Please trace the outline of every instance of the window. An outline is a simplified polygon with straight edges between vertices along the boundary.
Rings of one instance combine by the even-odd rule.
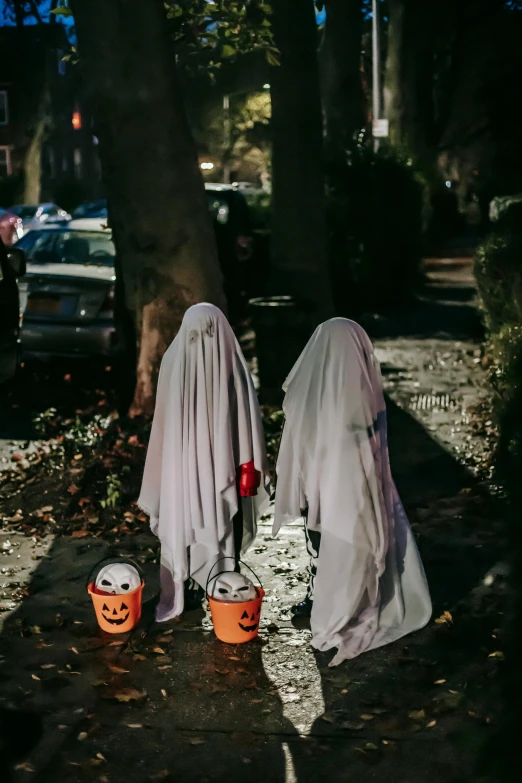
[[[82,177],[82,151],[78,148],[74,148],[74,166],[75,176],[79,181]]]
[[[9,121],[8,98],[8,94],[6,90],[0,90],[0,126],[8,125]]]
[[[11,170],[10,147],[0,147],[0,178],[3,177],[10,176],[12,172]]]

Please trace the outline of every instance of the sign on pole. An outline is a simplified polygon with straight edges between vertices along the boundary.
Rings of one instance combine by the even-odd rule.
[[[388,137],[389,133],[389,121],[386,119],[379,119],[373,121],[372,127],[372,131],[373,137],[378,138],[384,138]]]

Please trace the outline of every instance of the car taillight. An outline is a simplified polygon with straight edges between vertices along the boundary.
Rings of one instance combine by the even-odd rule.
[[[108,291],[101,308],[101,312],[114,312],[114,286],[111,286]]]

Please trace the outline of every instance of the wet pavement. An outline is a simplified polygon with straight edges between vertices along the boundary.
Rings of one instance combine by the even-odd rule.
[[[207,611],[187,612],[180,621],[157,625],[152,621],[158,579],[154,541],[150,535],[129,536],[110,550],[140,559],[147,574],[142,624],[129,636],[103,635],[97,628],[85,585],[90,568],[110,551],[102,539],[59,536],[48,540],[12,535],[6,519],[0,538],[1,583],[0,699],[40,710],[45,716],[45,736],[31,758],[17,769],[17,781],[135,783],[157,780],[209,781],[362,782],[386,778],[392,783],[443,783],[481,779],[473,772],[477,748],[494,722],[491,693],[500,656],[498,633],[503,607],[502,512],[488,485],[484,443],[473,426],[473,409],[485,395],[479,343],[480,333],[469,263],[453,259],[451,263],[432,262],[423,300],[399,319],[369,318],[366,324],[374,339],[387,391],[392,470],[421,550],[434,600],[434,619],[422,632],[332,669],[327,666],[332,655],[313,652],[306,621],[292,621],[288,606],[304,596],[306,557],[302,528],[290,525],[273,540],[269,518],[261,525],[257,540],[246,558],[266,590],[258,640],[244,645],[226,645],[216,640]],[[28,595],[18,604],[24,585]]]

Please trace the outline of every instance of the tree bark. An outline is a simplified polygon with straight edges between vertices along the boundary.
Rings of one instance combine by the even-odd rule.
[[[434,28],[436,17],[436,7],[431,0],[389,0],[388,47],[384,96],[386,116],[390,124],[390,140],[393,145],[403,148],[416,159],[433,164],[435,160],[436,148],[434,109]]]
[[[363,23],[362,0],[325,0],[326,20],[320,50],[320,65],[324,115],[326,123],[326,143],[328,154],[334,158],[343,153],[353,141],[355,135],[365,124],[364,105],[361,76],[361,44]]]
[[[313,0],[278,0],[273,5],[272,25],[276,45],[280,53],[280,65],[272,67],[271,79],[272,117],[271,124],[273,145],[272,156],[272,239],[273,287],[277,287],[279,293],[291,295],[314,302],[317,321],[332,315],[332,297],[328,265],[323,154],[322,125],[317,54],[317,33]]]
[[[150,415],[153,411],[156,380],[162,356],[177,332],[186,309],[197,302],[208,301],[226,309],[213,231],[194,143],[185,112],[162,0],[71,0],[76,25],[81,68],[96,124],[105,182],[111,210],[112,229],[121,266],[126,304],[134,319],[137,344],[137,382],[130,415]]]

